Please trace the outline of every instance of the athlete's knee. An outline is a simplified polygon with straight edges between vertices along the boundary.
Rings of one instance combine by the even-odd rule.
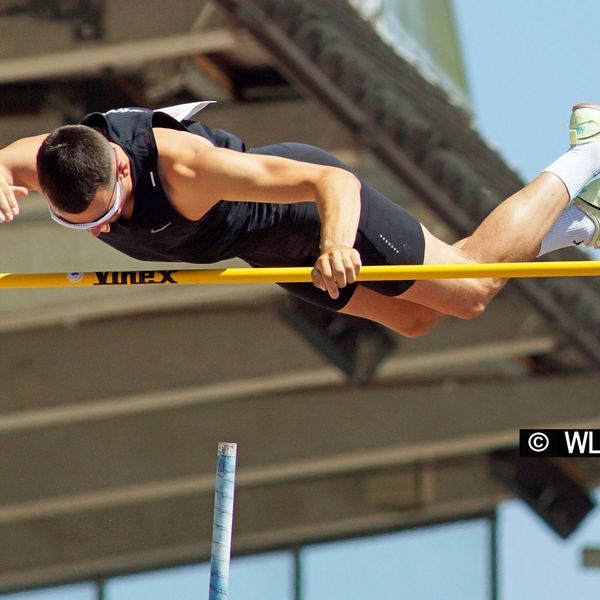
[[[440,320],[438,319],[431,319],[427,320],[423,319],[415,319],[412,323],[404,325],[399,332],[402,335],[412,339],[426,336],[432,329],[435,324]]]
[[[396,330],[404,336],[410,338],[418,338],[423,337],[430,333],[433,328],[438,322],[446,317],[445,313],[427,309],[416,311],[413,317],[410,321],[403,323],[401,328],[396,328]]]
[[[466,293],[460,297],[459,301],[456,305],[453,312],[454,316],[464,319],[474,319],[482,315],[491,301],[497,294],[504,285],[503,281],[496,279],[474,279],[468,281]]]

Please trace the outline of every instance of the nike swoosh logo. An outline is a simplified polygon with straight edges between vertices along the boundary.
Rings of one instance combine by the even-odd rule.
[[[152,229],[149,231],[153,234],[158,233],[164,230],[172,224],[172,222],[168,222],[167,224],[162,227],[158,229]]]
[[[583,243],[583,240],[582,240],[578,242],[577,241],[573,241],[573,244],[577,246],[578,246]]]

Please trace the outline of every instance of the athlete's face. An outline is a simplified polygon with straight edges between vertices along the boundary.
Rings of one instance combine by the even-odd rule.
[[[80,213],[74,214],[54,208],[49,204],[50,215],[54,221],[65,227],[88,231],[94,236],[109,232],[111,223],[118,219],[121,213],[125,196],[122,182],[117,153],[113,148],[115,155],[115,180],[113,186],[98,190],[95,197],[86,210]]]

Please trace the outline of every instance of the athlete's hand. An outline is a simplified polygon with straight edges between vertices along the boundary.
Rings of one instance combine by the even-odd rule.
[[[0,172],[0,223],[9,222],[13,220],[19,213],[19,208],[17,199],[27,196],[28,192],[27,188],[11,185],[5,177],[4,178]]]
[[[339,288],[343,288],[347,285],[355,282],[361,267],[361,261],[360,256],[357,250],[353,248],[339,247],[332,247],[323,252],[316,262],[311,274],[314,285],[320,289],[327,292],[331,298],[336,299],[339,297]]]

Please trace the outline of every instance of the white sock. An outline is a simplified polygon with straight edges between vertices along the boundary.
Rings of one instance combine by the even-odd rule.
[[[595,231],[595,226],[592,220],[575,204],[571,204],[563,211],[542,242],[538,257],[555,250],[572,246],[584,246],[590,244],[593,235]]]
[[[549,172],[555,175],[561,179],[565,185],[569,193],[571,200],[575,198],[577,194],[589,181],[600,173],[600,143],[590,143],[575,146],[552,163],[544,172]]]

